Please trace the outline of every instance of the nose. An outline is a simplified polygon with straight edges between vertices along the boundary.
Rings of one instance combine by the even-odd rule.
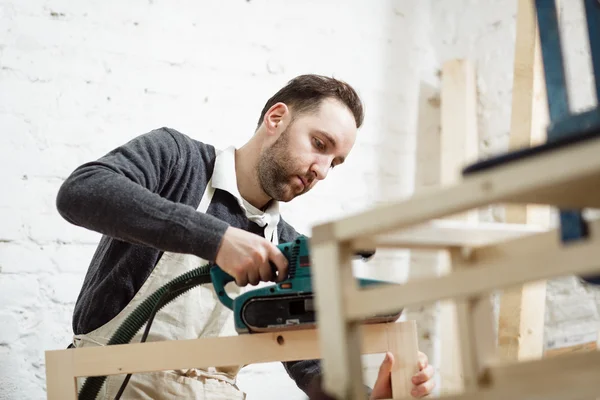
[[[314,175],[317,180],[324,180],[329,172],[331,161],[328,157],[323,157],[314,163],[311,169],[311,171]]]

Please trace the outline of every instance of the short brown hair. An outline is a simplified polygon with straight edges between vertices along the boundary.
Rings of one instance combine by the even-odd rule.
[[[306,74],[295,77],[291,80],[266,102],[258,121],[258,126],[260,126],[267,111],[275,104],[279,102],[285,103],[289,107],[298,114],[315,111],[319,106],[322,100],[328,98],[333,98],[338,100],[347,106],[354,116],[357,128],[360,128],[364,119],[363,105],[357,93],[350,85],[343,81],[325,76],[312,74]]]

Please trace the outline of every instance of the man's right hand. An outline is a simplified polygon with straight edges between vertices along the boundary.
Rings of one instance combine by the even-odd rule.
[[[226,231],[223,238],[215,260],[216,264],[224,271],[233,277],[238,286],[245,286],[248,284],[256,285],[261,281],[282,281],[287,275],[288,263],[287,259],[279,249],[273,243],[258,235],[230,226]],[[277,278],[273,276],[270,261],[277,267]]]

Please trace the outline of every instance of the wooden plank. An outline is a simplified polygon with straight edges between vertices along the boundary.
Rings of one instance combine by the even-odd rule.
[[[344,293],[355,286],[351,261],[351,252],[348,246],[343,246],[335,242],[327,242],[311,246],[312,269],[315,294],[315,300],[319,331],[319,342],[322,353],[322,359],[321,363],[323,378],[322,384],[325,391],[333,397],[341,399],[355,399],[364,398],[364,391],[362,369],[362,361],[360,355],[360,326],[354,322],[346,322],[346,316],[347,310],[344,301]]]
[[[451,60],[444,63],[442,73],[442,88],[441,103],[442,111],[441,122],[440,185],[446,186],[455,184],[461,180],[461,171],[463,167],[477,160],[478,156],[477,104],[476,75],[474,65],[468,60]],[[474,387],[478,368],[475,361],[475,340],[470,312],[471,299],[456,302],[452,299],[439,302],[438,326],[443,327],[444,332],[440,337],[440,394],[457,392]],[[476,210],[463,213],[446,216],[446,223],[457,222],[477,222],[478,216]],[[452,260],[446,259],[447,253],[442,251],[439,258],[438,274],[448,274],[454,267]],[[415,232],[411,232],[414,238],[420,238]]]
[[[76,380],[72,360],[66,349],[61,351],[50,351],[45,353],[46,383],[47,400],[77,400],[77,393]]]
[[[569,400],[596,399],[600,390],[600,380],[596,378],[600,373],[600,352],[594,351],[558,356],[546,359],[504,363],[489,367],[486,373],[487,378],[486,383],[476,390],[465,393],[437,397],[441,400],[517,400],[524,399]]]
[[[474,65],[470,60],[460,59],[454,59],[445,62],[442,69],[441,113],[440,159],[440,185],[447,185],[455,184],[461,180],[461,170],[466,166],[478,160],[478,146],[479,138],[477,126],[477,105],[476,74]],[[471,212],[445,217],[465,221],[478,221],[477,212]]]
[[[554,348],[552,349],[548,349],[544,351],[544,357],[553,357],[566,354],[579,352],[583,352],[596,351],[597,349],[597,343],[596,341],[590,342],[578,344],[570,346]]]
[[[404,229],[400,231],[382,235],[376,235],[372,238],[360,238],[352,241],[352,249],[357,250],[369,250],[383,248],[428,249],[444,249],[452,247],[480,247],[528,236],[535,233],[544,232],[542,228],[530,225],[488,222],[475,222],[461,221],[456,219],[442,220],[438,219]]]
[[[233,336],[171,341],[164,341],[71,349],[46,351],[47,369],[49,376],[58,372],[66,372],[75,377],[112,375],[188,368],[233,365],[243,365],[268,362],[320,358],[322,354],[319,343],[318,330],[314,329],[301,330],[275,333],[262,333]],[[410,329],[412,323],[402,321],[397,323],[367,324],[360,327],[362,340],[359,350],[365,354],[374,354],[387,352],[389,345],[388,334],[390,330],[389,325],[393,325],[392,329]]]
[[[457,184],[439,188],[401,200],[378,206],[371,209],[315,226],[312,232],[311,243],[318,243],[324,240],[333,240],[344,241],[398,230],[486,205],[500,203],[523,203],[552,204],[562,208],[600,208],[600,186],[596,184],[600,179],[600,137],[576,144],[535,157],[531,157],[486,171],[467,178]]]
[[[544,142],[546,137],[545,130],[549,121],[546,102],[545,83],[541,55],[534,0],[518,0],[518,5],[516,25],[515,52],[513,71],[513,84],[510,133],[509,138],[509,149],[513,150]]]
[[[137,373],[181,368],[209,366],[250,364],[257,362],[287,361],[302,359],[321,358],[317,330],[309,329],[277,333],[265,333],[248,335],[175,341],[153,342],[112,346],[49,351],[46,352],[47,390],[49,400],[65,400],[77,398],[75,376],[92,376]],[[396,362],[392,374],[392,381],[394,397],[409,396],[412,388],[411,378],[418,369],[418,339],[415,321],[402,321],[396,323],[370,324],[361,326],[363,340],[359,349],[362,354],[370,354],[391,352]]]
[[[460,298],[454,298],[456,305],[456,319],[458,334],[458,347],[460,351],[461,367],[464,382],[463,391],[475,391],[480,385],[485,368],[489,363],[495,360],[496,341],[493,306],[489,293],[476,293]],[[471,268],[477,268],[477,264],[472,262],[474,256],[471,250],[460,248],[449,250],[454,272],[467,271]]]
[[[548,122],[544,76],[542,66],[534,0],[519,0],[517,14],[511,127],[509,139],[509,149],[513,150],[537,144],[545,140],[545,129]],[[499,355],[505,360],[540,358],[543,352],[544,314],[546,295],[546,281],[529,283],[517,288],[503,292],[499,302],[498,339]],[[550,208],[533,205],[507,205],[506,210],[505,221],[509,223],[542,223],[543,228],[550,224]],[[545,221],[539,221],[541,215],[545,215]]]
[[[412,378],[419,370],[418,365],[419,361],[418,356],[418,338],[416,322],[413,319],[402,323],[394,323],[388,324],[388,348],[394,357],[395,363],[392,369],[391,374],[392,392],[394,398],[400,398],[404,396],[410,396],[413,385]]]
[[[530,398],[566,400],[570,399],[577,400],[588,398],[596,398],[600,390],[600,382],[597,378],[600,373],[600,353],[595,351],[558,356],[546,359],[525,361],[516,363],[510,363],[490,368],[489,375],[495,392],[502,394],[511,399]]]
[[[469,263],[473,264],[467,268],[454,271],[444,276],[410,281],[401,285],[391,284],[378,287],[347,292],[345,302],[348,308],[348,317],[357,321],[372,314],[391,312],[404,307],[420,305],[440,300],[453,298],[458,299],[480,294],[485,294],[497,289],[502,289],[532,281],[558,276],[599,273],[600,267],[597,262],[600,257],[600,238],[596,237],[600,229],[600,221],[594,220],[589,223],[590,239],[564,246],[559,239],[559,232],[555,230],[496,245],[473,250]]]

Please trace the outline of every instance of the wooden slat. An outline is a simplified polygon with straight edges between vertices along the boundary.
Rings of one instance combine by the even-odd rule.
[[[315,226],[311,239],[312,243],[331,240],[344,241],[379,234],[386,233],[490,204],[507,202],[552,204],[565,208],[600,208],[600,185],[597,184],[600,179],[600,137],[586,142],[572,145],[552,152],[505,165],[464,179],[461,183],[415,195],[405,200],[390,203],[359,213]]]
[[[440,163],[440,185],[447,185],[455,184],[461,180],[461,171],[463,167],[476,161],[479,157],[478,145],[479,141],[477,118],[477,87],[475,65],[468,59],[453,59],[444,63],[442,70],[441,110]],[[462,221],[478,221],[478,216],[474,211],[446,217]]]
[[[546,359],[525,361],[516,363],[511,363],[490,368],[489,377],[495,391],[504,395],[508,398],[531,398],[564,400],[596,399],[600,390],[600,381],[598,377],[600,373],[600,352],[584,352],[558,356]]]
[[[515,399],[571,400],[596,399],[600,390],[600,380],[596,378],[600,373],[600,352],[595,351],[562,355],[546,359],[506,363],[489,367],[486,373],[487,383],[478,389],[471,392],[437,397],[441,400],[498,400]]]
[[[574,274],[586,274],[600,272],[600,266],[597,261],[600,257],[600,238],[596,237],[600,230],[600,220],[590,221],[590,239],[564,246],[559,239],[559,232],[555,231],[532,235],[528,237],[505,243],[473,250],[471,259],[473,264],[468,268],[457,270],[445,276],[410,281],[401,285],[392,284],[379,287],[348,292],[345,300],[348,308],[348,317],[357,320],[373,314],[389,312],[404,307],[419,305],[439,300],[453,298],[459,299],[479,294],[485,294],[492,291],[546,278]]]
[[[191,340],[167,341],[61,350],[46,351],[47,391],[49,400],[75,400],[77,395],[75,384],[75,377],[111,375],[179,369],[229,365],[247,365],[253,363],[322,358],[317,329],[308,329],[278,333],[265,333],[226,337],[206,338]],[[362,341],[356,349],[363,354],[391,352],[396,361],[393,373],[393,392],[397,397],[408,396],[412,387],[410,379],[417,366],[417,330],[414,321],[403,321],[394,323],[360,325]]]
[[[440,185],[445,186],[455,184],[461,180],[461,169],[478,159],[477,89],[475,68],[471,60],[451,60],[444,63],[442,73],[442,117],[441,122]],[[472,299],[457,302],[451,299],[439,302],[438,324],[444,332],[440,337],[440,358],[439,362],[440,380],[440,394],[446,394],[472,388],[476,383],[476,377],[478,370],[473,323],[470,311]],[[465,224],[471,221],[471,227],[477,223],[478,215],[476,211],[467,212],[446,216],[446,224],[461,222]],[[455,267],[451,259],[446,258],[448,252],[441,252],[439,259],[438,274],[447,274]],[[449,236],[435,238],[441,241],[467,239],[463,236],[459,239],[455,232],[447,232]],[[414,238],[425,239],[413,231],[408,234]]]
[[[453,299],[456,305],[456,319],[458,335],[458,347],[460,351],[461,367],[464,385],[463,390],[472,391],[479,387],[483,373],[487,364],[495,360],[496,341],[493,306],[489,293],[477,293]],[[472,251],[465,252],[464,249],[455,248],[449,251],[451,260],[453,266],[451,274],[467,271],[472,268],[477,268],[477,264],[469,262],[474,256]]]
[[[355,284],[350,256],[351,252],[348,246],[344,246],[334,242],[316,244],[311,247],[311,257],[317,317],[317,321],[319,328],[319,344],[323,354],[321,363],[323,374],[322,384],[325,391],[334,397],[352,400],[364,397],[364,391],[361,359],[359,350],[360,340],[359,324],[346,322],[347,309],[344,300],[344,293],[351,289]]]
[[[391,372],[392,391],[395,398],[410,395],[413,386],[412,381],[412,377],[419,371],[418,364],[418,353],[419,349],[418,344],[417,327],[414,319],[400,324],[394,323],[388,325],[388,348],[395,358],[395,362]]]
[[[76,381],[73,364],[73,360],[67,350],[49,351],[45,353],[46,383],[46,388],[47,398],[51,400],[77,400],[77,392]]]
[[[595,340],[594,342],[590,342],[555,348],[545,350],[543,356],[546,357],[554,357],[570,353],[585,352],[594,351],[598,350],[597,343]]]
[[[59,370],[68,371],[68,366],[72,365],[72,376],[79,377],[136,373],[174,369],[230,365],[241,365],[268,362],[320,358],[322,353],[320,349],[317,329],[302,330],[274,333],[263,333],[224,337],[206,338],[186,340],[137,343],[109,346],[46,351],[46,358],[53,362],[46,367],[50,372]],[[364,354],[382,353],[388,350],[388,332],[390,328],[387,324],[370,324],[361,326],[363,341],[359,348]],[[397,322],[398,329],[405,329],[404,322]]]
[[[371,239],[362,238],[352,241],[353,250],[365,250],[382,248],[431,249],[444,249],[452,247],[479,247],[524,237],[545,231],[541,228],[534,226],[522,224],[471,222],[454,219],[450,220],[435,220],[396,232],[384,235],[376,235]]]
[[[545,141],[545,133],[548,120],[546,101],[545,82],[543,74],[534,0],[519,0],[517,14],[511,124],[509,139],[509,149],[513,150],[537,144]],[[544,314],[546,295],[546,281],[529,283],[515,289],[504,291],[499,300],[498,339],[499,355],[506,360],[540,358],[543,352]],[[532,205],[507,205],[506,210],[505,221],[509,223],[532,223],[547,227],[550,221],[549,207]],[[545,221],[540,221],[540,216],[545,216]]]

